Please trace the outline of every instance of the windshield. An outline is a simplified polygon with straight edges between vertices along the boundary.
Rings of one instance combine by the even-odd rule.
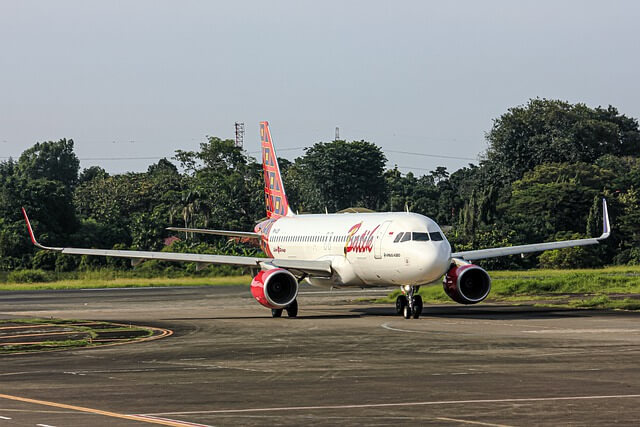
[[[412,235],[412,240],[417,241],[429,241],[429,234],[426,232],[413,232]]]
[[[439,232],[433,232],[429,233],[431,240],[436,241],[441,241],[444,239],[441,233]]]

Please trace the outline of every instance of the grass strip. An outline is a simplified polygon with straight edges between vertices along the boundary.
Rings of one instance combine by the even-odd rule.
[[[640,266],[618,266],[598,269],[570,270],[495,271],[489,273],[492,278],[492,290],[487,301],[521,303],[527,301],[539,305],[550,305],[566,307],[640,310]],[[440,285],[422,287],[419,292],[425,303],[434,304],[452,303]],[[381,303],[394,303],[397,296],[402,292],[398,289],[386,296],[374,301]]]
[[[118,288],[147,287],[197,286],[249,285],[251,281],[251,276],[227,276],[223,277],[191,277],[169,278],[164,277],[150,278],[126,278],[104,279],[69,279],[57,281],[40,283],[0,283],[0,291],[50,290],[75,289]]]
[[[53,326],[60,326],[71,330],[66,334],[60,332],[61,340],[51,340],[52,333],[44,331],[38,334],[48,339],[40,341],[31,333],[26,333],[23,341],[14,343],[10,342],[2,343],[3,338],[16,338],[0,332],[0,355],[4,354],[45,351],[85,347],[92,347],[114,342],[127,342],[149,337],[153,335],[153,330],[145,327],[132,326],[128,327],[107,322],[91,322],[75,320],[26,318],[19,319],[0,320],[0,326],[18,326],[23,325],[37,327],[41,326],[49,328]],[[64,336],[85,334],[86,338],[66,338]],[[11,334],[15,334],[15,329],[6,329]]]

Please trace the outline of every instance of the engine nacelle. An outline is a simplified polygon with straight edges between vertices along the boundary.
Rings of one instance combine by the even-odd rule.
[[[487,272],[479,266],[471,264],[457,266],[452,266],[443,279],[443,287],[446,294],[453,300],[461,304],[475,304],[485,299],[489,294],[491,287],[491,279]]]
[[[260,304],[268,308],[275,309],[287,308],[296,298],[298,293],[298,281],[296,277],[287,270],[279,268],[260,271],[253,279],[251,285],[251,293]]]

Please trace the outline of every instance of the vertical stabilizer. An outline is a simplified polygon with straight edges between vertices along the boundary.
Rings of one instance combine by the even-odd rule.
[[[269,128],[268,122],[265,121],[260,123],[260,130],[263,168],[264,176],[266,209],[268,218],[278,218],[284,216],[293,216],[293,213],[290,211],[283,184],[277,160],[277,157],[273,145]]]

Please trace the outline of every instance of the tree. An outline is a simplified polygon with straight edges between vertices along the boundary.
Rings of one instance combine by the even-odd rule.
[[[28,239],[20,210],[23,206],[29,213],[34,225],[38,227],[41,241],[45,244],[54,245],[75,231],[78,225],[73,204],[73,190],[77,182],[79,162],[73,151],[73,141],[64,139],[57,142],[38,143],[24,152],[16,163],[13,159],[0,163],[0,216],[3,220],[0,230],[0,257],[7,259],[2,262],[2,268],[29,267],[34,250]]]
[[[47,142],[37,143],[32,147],[24,151],[20,157],[18,163],[19,174],[24,178],[29,180],[40,179],[44,179],[61,182],[70,190],[74,188],[78,181],[79,161],[73,150],[74,145],[73,140],[62,139],[56,142],[51,141]]]
[[[537,241],[548,238],[558,232],[567,231],[578,233],[584,232],[588,214],[595,196],[602,194],[605,185],[612,177],[611,173],[594,165],[583,163],[551,163],[537,166],[534,170],[526,173],[522,179],[513,183],[511,198],[506,209],[513,223],[519,223],[518,231],[530,241]]]
[[[187,172],[183,185],[180,205],[173,208],[174,217],[181,217],[184,224],[188,223],[192,226],[231,229],[252,229],[258,219],[264,216],[264,199],[261,166],[256,164],[254,160],[247,157],[241,148],[235,146],[234,141],[211,137],[206,142],[201,144],[199,152],[177,152],[176,158]]]
[[[560,100],[532,99],[525,105],[511,108],[499,118],[495,120],[492,128],[486,135],[489,145],[486,155],[499,179],[509,183],[521,178],[526,171],[532,170],[535,166],[547,163],[578,162],[591,163],[605,154],[611,154],[616,156],[640,154],[640,133],[637,120],[618,113],[617,109],[611,106],[607,108],[590,108],[583,104],[570,104]]]
[[[326,208],[330,211],[336,211],[350,207],[362,206],[371,209],[378,209],[384,205],[386,196],[385,185],[385,180],[383,175],[386,158],[379,147],[369,142],[363,141],[354,141],[350,142],[337,140],[329,143],[320,142],[307,149],[305,155],[297,159],[295,167],[299,169],[304,179],[301,183],[300,194],[307,202],[308,209],[316,211],[322,211]]]
[[[103,179],[108,177],[109,175],[106,170],[99,166],[91,166],[91,167],[83,169],[79,176],[78,182],[81,184],[90,181],[94,179]]]

